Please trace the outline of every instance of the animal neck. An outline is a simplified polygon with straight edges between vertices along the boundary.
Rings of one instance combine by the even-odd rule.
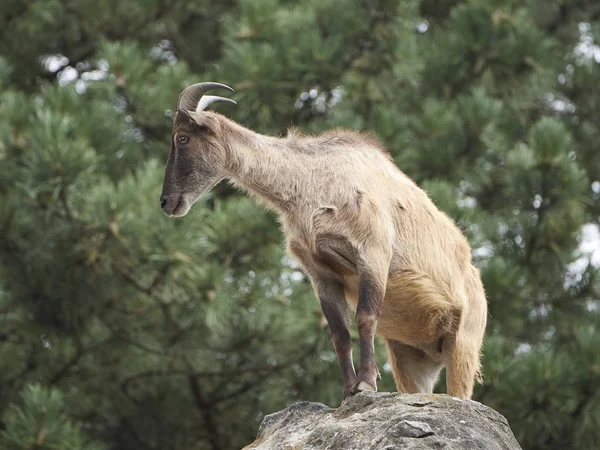
[[[302,172],[307,169],[306,162],[301,161],[304,156],[293,151],[289,138],[280,138],[261,135],[223,117],[221,121],[221,126],[226,137],[226,146],[228,154],[228,177],[233,183],[264,201],[267,205],[281,212],[293,212],[298,206],[300,190],[298,184],[304,179]]]

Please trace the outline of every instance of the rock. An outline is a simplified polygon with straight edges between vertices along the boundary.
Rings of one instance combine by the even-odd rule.
[[[243,450],[402,450],[406,449],[485,450],[510,450],[521,449],[504,417],[497,412],[475,401],[458,399],[447,395],[383,393],[365,391],[346,399],[338,409],[332,409],[320,403],[298,402],[283,410],[265,417],[259,429],[257,439]]]

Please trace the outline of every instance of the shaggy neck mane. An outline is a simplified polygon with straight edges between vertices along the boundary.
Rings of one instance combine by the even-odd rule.
[[[287,137],[281,138],[261,135],[219,115],[220,128],[228,154],[228,176],[233,183],[262,199],[269,206],[283,212],[293,213],[300,206],[303,199],[298,196],[303,190],[301,184],[317,182],[319,162],[323,158],[335,158],[340,154],[333,149],[357,140],[358,134],[339,132],[331,132],[315,137],[310,136],[300,137],[294,130],[290,130]]]

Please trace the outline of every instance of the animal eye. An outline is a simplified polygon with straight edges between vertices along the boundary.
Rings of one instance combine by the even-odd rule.
[[[178,143],[181,144],[186,144],[188,141],[188,137],[186,136],[179,136],[177,139]]]

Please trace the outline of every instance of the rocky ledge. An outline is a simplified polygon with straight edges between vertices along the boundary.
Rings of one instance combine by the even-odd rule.
[[[259,429],[257,439],[243,450],[389,450],[430,449],[463,450],[479,449],[484,450],[512,450],[521,449],[504,417],[492,409],[474,401],[460,399],[445,395],[362,392],[345,400],[339,408],[333,409],[321,403],[298,402],[283,410],[265,417]]]

